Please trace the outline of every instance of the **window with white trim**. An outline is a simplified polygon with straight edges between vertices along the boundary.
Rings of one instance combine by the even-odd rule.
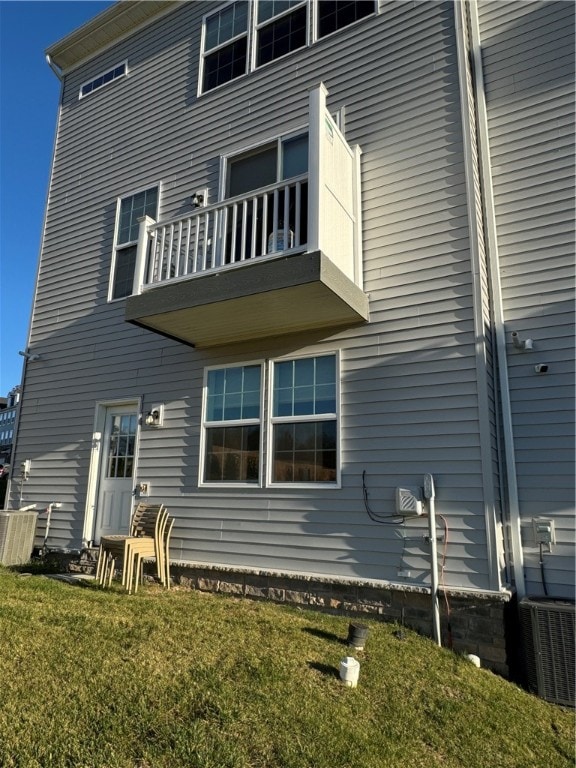
[[[373,14],[376,11],[375,0],[321,0],[317,4],[317,37],[321,38],[347,26],[348,26],[361,19]]]
[[[110,293],[110,300],[122,298],[132,294],[136,261],[139,226],[138,219],[146,215],[156,220],[158,208],[159,187],[155,186],[118,200],[116,232],[115,236]]]
[[[106,85],[126,75],[128,70],[128,65],[126,61],[101,74],[92,80],[81,85],[79,93],[79,98],[81,99],[94,92],[100,89]]]
[[[307,31],[308,5],[307,0],[260,0],[257,4],[256,45],[256,68],[283,56],[293,51],[303,47],[307,44]]]
[[[236,0],[215,13],[205,17],[204,23],[202,77],[202,91],[205,92],[247,73],[248,39],[248,24],[249,6],[247,0]]]
[[[267,485],[336,485],[339,481],[339,409],[338,362],[336,354],[331,354],[273,361],[270,365],[268,415],[264,420],[262,404],[265,385],[262,364],[258,363],[221,368],[207,369],[204,389],[201,485],[247,484],[262,485],[262,467],[267,466]],[[270,446],[265,455],[264,445]]]
[[[378,0],[249,0],[233,0],[215,12],[204,16],[199,93],[204,93],[313,43],[378,11]]]
[[[203,483],[260,483],[261,428],[261,398],[262,364],[209,369],[206,376],[204,414],[204,460]]]
[[[274,362],[272,369],[271,459],[270,478],[272,483],[336,483],[338,463],[338,410],[336,356],[332,354],[321,356]]]

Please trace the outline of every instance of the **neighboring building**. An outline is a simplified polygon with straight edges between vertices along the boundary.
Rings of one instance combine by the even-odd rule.
[[[7,398],[0,398],[0,463],[6,464],[10,464],[13,450],[14,434],[20,400],[21,389],[20,386],[15,386],[8,394]]]
[[[417,500],[396,489],[414,489],[421,502],[427,473],[434,479],[443,636],[449,605],[454,646],[477,653],[494,668],[506,669],[504,608],[514,593],[574,597],[573,123],[574,5],[566,2],[323,2],[295,0],[288,2],[129,2],[117,4],[48,49],[49,61],[62,80],[61,102],[30,338],[24,390],[15,464],[31,460],[22,503],[54,503],[49,546],[75,551],[127,526],[135,487],[166,504],[176,519],[171,553],[176,575],[201,587],[402,616],[431,633],[431,550],[426,517],[399,511],[398,494],[418,512]],[[554,544],[539,546],[539,517],[554,525]]]

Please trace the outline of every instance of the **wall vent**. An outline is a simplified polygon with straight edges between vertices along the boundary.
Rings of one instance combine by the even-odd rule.
[[[540,598],[526,597],[521,600],[519,605],[528,683],[530,690],[549,702],[574,707],[575,703],[575,627],[576,614],[574,601],[551,598]]]
[[[29,562],[33,548],[38,513],[31,511],[5,511],[0,511],[0,565],[17,565]]]

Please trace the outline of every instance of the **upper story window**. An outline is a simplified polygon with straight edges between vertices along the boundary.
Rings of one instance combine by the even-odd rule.
[[[131,295],[133,291],[134,275],[136,260],[139,225],[138,219],[146,215],[157,220],[158,202],[158,187],[156,186],[122,198],[118,202],[117,219],[110,294],[110,299],[118,299]]]
[[[84,84],[80,87],[79,98],[82,98],[97,90],[98,90],[111,82],[126,75],[128,67],[126,61],[125,61],[90,81]]]
[[[261,0],[257,5],[257,16],[256,67],[265,64],[306,45],[307,41],[307,29],[308,7],[307,0]]]
[[[308,169],[308,134],[303,134],[296,136],[278,138],[274,143],[265,145],[254,150],[229,159],[228,163],[226,181],[226,197],[233,197],[306,173]]]
[[[318,3],[318,37],[323,37],[349,25],[360,19],[370,15],[374,13],[376,9],[374,0],[321,0]]]
[[[204,93],[303,47],[314,41],[313,36],[309,28],[311,20],[315,19],[316,38],[322,38],[376,12],[378,8],[378,0],[249,0],[235,0],[204,18],[201,74],[199,92]]]
[[[203,50],[203,80],[202,90],[207,91],[246,73],[247,69],[248,41],[248,0],[236,0],[205,19]]]

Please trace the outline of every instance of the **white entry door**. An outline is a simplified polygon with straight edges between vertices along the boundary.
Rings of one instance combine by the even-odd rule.
[[[134,406],[111,406],[106,409],[105,427],[103,436],[96,510],[95,542],[99,542],[100,536],[128,532],[132,508],[135,468],[136,437],[138,416]]]

